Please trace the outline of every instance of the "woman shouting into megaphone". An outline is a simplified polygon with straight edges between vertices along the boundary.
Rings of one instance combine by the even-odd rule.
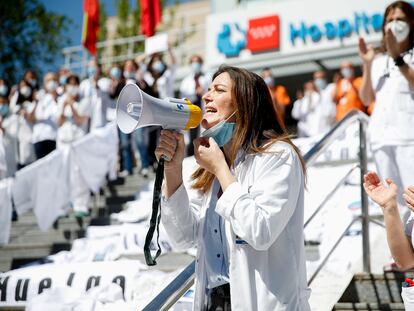
[[[249,71],[233,67],[220,67],[213,77],[213,81],[208,91],[203,97],[205,108],[202,124],[206,131],[194,141],[195,158],[199,167],[192,175],[192,182],[189,187],[183,183],[183,163],[185,146],[182,134],[166,130],[162,131],[156,153],[158,158],[163,156],[171,161],[165,163],[162,206],[161,210],[163,224],[175,246],[181,248],[197,246],[196,275],[196,290],[194,302],[194,310],[305,310],[311,310],[308,303],[309,291],[307,287],[303,237],[303,208],[305,177],[304,162],[297,148],[290,140],[273,106],[269,90],[261,77]],[[193,195],[196,191],[200,196]]]

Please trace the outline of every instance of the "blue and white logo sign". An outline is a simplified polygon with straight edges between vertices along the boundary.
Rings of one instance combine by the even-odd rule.
[[[353,18],[344,18],[334,21],[330,21],[328,20],[322,23],[318,24],[315,23],[309,24],[303,21],[296,23],[289,23],[290,37],[290,42],[294,45],[298,39],[306,43],[310,41],[316,43],[320,41],[323,37],[329,40],[343,40],[344,38],[348,38],[355,34],[360,35],[369,35],[373,33],[380,32],[382,27],[383,19],[382,13],[377,13],[371,14],[364,12],[355,12]]]

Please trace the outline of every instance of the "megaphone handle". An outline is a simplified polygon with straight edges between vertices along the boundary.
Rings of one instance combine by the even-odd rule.
[[[165,160],[163,156],[162,156],[159,161],[156,172],[153,195],[152,212],[150,222],[150,226],[145,239],[144,250],[144,254],[147,265],[150,266],[157,265],[156,260],[161,253],[161,248],[159,242],[159,225],[161,217],[160,203],[161,199],[161,190],[164,174],[164,164]],[[158,249],[154,258],[152,256],[150,247],[153,236],[155,229],[157,230],[157,243]]]

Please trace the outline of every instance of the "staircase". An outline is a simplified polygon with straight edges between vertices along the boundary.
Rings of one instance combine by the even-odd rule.
[[[58,220],[57,225],[45,232],[40,231],[35,216],[32,212],[27,213],[19,217],[17,221],[13,222],[11,228],[9,244],[0,247],[0,271],[4,272],[21,266],[40,259],[63,250],[70,250],[72,242],[75,239],[84,237],[87,225],[107,225],[111,224],[110,213],[122,211],[124,203],[134,199],[134,195],[148,181],[137,174],[123,178],[118,178],[117,180],[109,182],[106,186],[101,189],[101,193],[91,197],[90,207],[92,212],[90,216],[84,218],[80,221],[74,217],[72,213]]]
[[[401,284],[406,277],[414,278],[414,272],[385,271],[383,274],[370,274],[364,273],[356,274],[338,302],[334,307],[333,310],[338,311],[345,311],[356,310],[360,311],[369,310],[373,311],[382,310],[386,311],[391,310],[405,310],[400,293],[401,293]]]

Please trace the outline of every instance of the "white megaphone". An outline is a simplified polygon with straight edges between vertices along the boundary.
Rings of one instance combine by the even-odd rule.
[[[168,129],[185,130],[196,127],[200,124],[202,117],[202,111],[198,106],[194,105],[187,99],[177,99],[173,98],[159,99],[151,96],[145,93],[135,84],[130,83],[126,85],[122,90],[118,98],[116,110],[116,116],[117,124],[121,131],[125,133],[130,133],[138,128],[155,125]]]

